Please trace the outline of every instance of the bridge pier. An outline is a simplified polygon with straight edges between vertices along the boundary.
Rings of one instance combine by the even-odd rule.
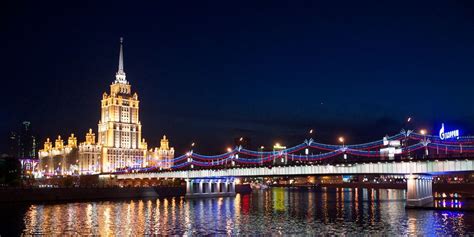
[[[195,179],[186,179],[186,198],[198,198],[213,197],[232,196],[236,196],[235,189],[235,183],[234,178],[199,178]]]
[[[420,207],[429,204],[433,202],[432,187],[432,179],[431,175],[407,175],[407,192],[406,207]]]

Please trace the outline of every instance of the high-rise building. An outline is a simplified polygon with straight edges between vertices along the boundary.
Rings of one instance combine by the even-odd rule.
[[[142,126],[139,119],[139,102],[137,93],[132,93],[131,86],[126,78],[123,61],[123,40],[121,37],[120,44],[119,63],[115,81],[110,86],[110,94],[104,93],[101,103],[101,118],[98,125],[98,142],[102,147],[102,156],[101,154],[102,163],[101,172],[109,172],[120,168],[129,167],[143,167],[148,145],[142,137]]]
[[[36,139],[31,130],[31,123],[28,121],[23,121],[20,130],[17,132],[11,132],[9,141],[10,143],[10,150],[9,155],[16,158],[28,159],[32,159],[36,158]]]
[[[9,138],[9,152],[8,156],[14,159],[21,164],[21,177],[29,177],[33,175],[33,172],[36,168],[38,161],[36,154],[36,148],[37,150],[36,142],[36,138],[33,134],[31,128],[31,123],[28,121],[23,121],[19,130],[11,132]]]
[[[60,136],[53,144],[48,138],[44,145],[44,149],[39,151],[40,162],[39,171],[44,175],[89,174],[112,172],[126,168],[155,167],[170,168],[174,157],[174,149],[169,147],[169,142],[165,135],[162,140],[160,148],[154,148],[147,152],[147,144],[142,137],[142,127],[139,118],[139,102],[137,93],[132,93],[131,86],[126,79],[123,61],[123,40],[121,37],[120,44],[119,63],[114,82],[110,86],[110,92],[103,94],[101,102],[101,115],[98,125],[98,140],[96,144],[96,136],[91,129],[86,133],[85,142],[77,143],[77,138],[71,135],[66,146]]]

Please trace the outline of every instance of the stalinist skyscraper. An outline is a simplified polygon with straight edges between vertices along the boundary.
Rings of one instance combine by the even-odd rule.
[[[126,79],[123,60],[123,41],[121,37],[118,69],[114,81],[110,86],[110,94],[104,93],[101,102],[101,117],[98,124],[98,142],[96,142],[96,135],[91,128],[85,137],[85,142],[78,143],[73,133],[68,139],[68,144],[64,145],[60,135],[56,140],[54,147],[49,137],[44,144],[44,148],[39,151],[40,164],[36,170],[42,175],[51,176],[69,174],[93,174],[116,171],[125,168],[136,168],[145,167],[169,169],[173,166],[174,148],[169,146],[169,141],[164,135],[160,147],[148,150],[147,144],[142,137],[142,127],[139,118],[139,102],[137,93],[132,93],[131,86]]]
[[[101,118],[98,124],[98,144],[102,146],[101,164],[102,172],[109,172],[124,167],[142,167],[147,164],[144,164],[147,150],[147,144],[144,139],[142,141],[142,126],[139,119],[139,102],[137,93],[132,93],[131,87],[130,83],[126,80],[123,61],[123,37],[120,40],[120,49],[118,70],[115,77],[115,81],[110,85],[110,94],[104,93],[101,102]]]

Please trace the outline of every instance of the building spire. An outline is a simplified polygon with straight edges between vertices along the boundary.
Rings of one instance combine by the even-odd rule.
[[[118,70],[116,74],[116,82],[119,83],[127,84],[126,77],[126,75],[124,71],[123,60],[123,37],[120,37],[120,46],[119,61]]]
[[[123,67],[123,37],[120,37],[120,48],[119,63],[118,72],[124,72]]]

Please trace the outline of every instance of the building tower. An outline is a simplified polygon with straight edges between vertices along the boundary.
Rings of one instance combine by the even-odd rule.
[[[160,142],[159,155],[159,166],[164,169],[169,169],[173,166],[173,162],[172,161],[174,157],[174,148],[169,146],[169,141],[166,136],[167,135],[164,135]]]
[[[23,121],[21,128],[18,132],[11,132],[10,139],[10,156],[20,159],[34,159],[37,157],[36,154],[36,139],[32,132],[31,127],[31,123],[28,121]]]
[[[81,142],[79,145],[79,165],[78,169],[80,174],[95,174],[101,172],[101,146],[96,143],[96,137],[94,132],[90,128],[85,137],[85,142]]]
[[[147,166],[150,167],[158,167],[164,169],[170,169],[173,165],[174,151],[175,153],[174,148],[169,146],[169,141],[166,136],[167,135],[164,135],[160,142],[160,146],[159,148],[155,147],[154,149],[150,149],[148,153]]]
[[[102,147],[102,168],[101,172],[111,172],[121,168],[130,167],[142,167],[144,164],[144,157],[146,157],[147,145],[141,136],[141,124],[139,120],[139,102],[137,93],[132,93],[130,85],[126,78],[123,61],[123,38],[120,38],[120,44],[119,63],[115,81],[110,86],[110,94],[104,93],[101,103],[101,118],[98,124],[98,142]]]

